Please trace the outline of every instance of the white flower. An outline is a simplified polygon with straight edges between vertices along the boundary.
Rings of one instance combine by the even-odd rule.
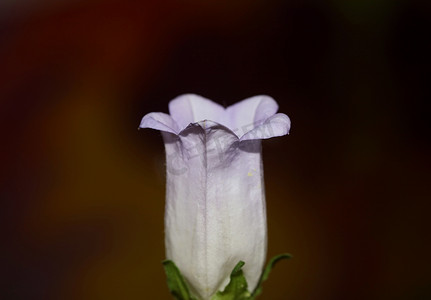
[[[266,256],[267,236],[266,215],[261,148],[261,140],[287,134],[290,128],[290,120],[285,114],[277,113],[278,104],[270,96],[257,96],[246,99],[226,108],[212,101],[193,94],[186,94],[176,98],[169,103],[170,115],[163,113],[150,113],[143,117],[140,127],[156,129],[162,131],[165,145],[167,170],[165,229],[166,256],[176,264],[190,287],[192,293],[203,299],[207,299],[227,285],[230,273],[236,264],[241,260],[246,263],[243,269],[250,291],[256,286],[262,271]]]

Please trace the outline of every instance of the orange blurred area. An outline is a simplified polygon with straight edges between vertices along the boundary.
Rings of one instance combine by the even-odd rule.
[[[3,139],[0,155],[1,234],[1,299],[170,299],[161,262],[164,258],[163,229],[165,169],[163,143],[159,132],[137,129],[142,115],[154,111],[167,112],[167,102],[179,94],[193,92],[227,105],[256,94],[269,94],[279,102],[280,110],[292,118],[292,128],[290,136],[263,141],[269,232],[268,256],[290,251],[295,258],[277,265],[264,287],[263,299],[339,300],[352,299],[431,299],[431,274],[429,232],[429,185],[430,156],[428,102],[430,98],[427,57],[431,50],[427,42],[431,5],[417,1],[244,1],[199,1],[195,0],[133,1],[128,0],[8,1],[0,2],[0,126]]]

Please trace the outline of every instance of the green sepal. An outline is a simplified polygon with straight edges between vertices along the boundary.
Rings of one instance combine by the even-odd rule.
[[[172,260],[166,260],[162,262],[164,267],[165,273],[167,277],[167,281],[168,287],[172,295],[178,300],[198,300],[193,297],[190,293],[187,285],[185,281],[178,268]]]
[[[251,293],[247,290],[248,285],[242,269],[245,263],[243,261],[239,261],[231,273],[230,277],[230,281],[223,291],[219,291],[211,297],[211,300],[254,300],[262,291],[262,283],[267,280],[271,271],[277,262],[283,259],[287,259],[291,258],[291,255],[286,253],[275,256],[270,260],[264,270],[254,291]],[[165,260],[163,263],[167,279],[167,283],[171,293],[177,300],[198,300],[190,294],[188,287],[177,266],[170,260]]]
[[[229,284],[225,287],[224,291],[218,291],[210,300],[247,300],[251,299],[251,294],[247,288],[247,282],[244,276],[242,269],[245,263],[241,260],[234,268],[230,276],[230,280]]]
[[[285,253],[283,254],[277,255],[271,258],[264,270],[257,285],[250,298],[250,300],[252,300],[256,298],[262,291],[262,286],[263,282],[267,280],[269,276],[269,274],[277,262],[278,262],[283,259],[288,259],[292,257],[290,254]]]

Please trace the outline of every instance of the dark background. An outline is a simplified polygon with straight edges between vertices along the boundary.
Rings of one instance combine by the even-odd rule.
[[[415,1],[367,0],[297,1],[218,1],[212,0],[128,1],[124,0],[12,1],[0,1],[0,129],[2,133],[0,186],[1,208],[0,299],[170,299],[161,263],[164,258],[163,231],[164,190],[164,151],[161,135],[157,131],[137,130],[142,115],[154,111],[167,112],[167,102],[179,94],[193,92],[227,105],[256,94],[269,94],[279,102],[280,110],[291,117],[292,127],[290,136],[264,141],[264,158],[269,230],[269,256],[288,251],[294,255],[294,259],[279,264],[265,284],[262,299],[336,300],[355,299],[431,299],[429,172],[430,168],[429,115],[430,83],[428,58],[430,54],[430,3]]]

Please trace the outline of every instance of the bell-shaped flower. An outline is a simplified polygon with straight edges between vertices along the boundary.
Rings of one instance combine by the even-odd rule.
[[[166,153],[167,176],[165,218],[165,234],[166,256],[176,264],[187,282],[193,294],[203,299],[208,299],[228,284],[231,271],[240,260],[245,262],[243,270],[250,290],[258,284],[266,257],[267,235],[266,214],[261,147],[261,140],[288,134],[290,127],[290,120],[285,114],[277,113],[278,104],[270,96],[257,96],[246,99],[226,108],[212,101],[193,94],[186,94],[176,98],[169,103],[170,115],[158,112],[145,115],[139,127],[156,129],[162,131]]]

